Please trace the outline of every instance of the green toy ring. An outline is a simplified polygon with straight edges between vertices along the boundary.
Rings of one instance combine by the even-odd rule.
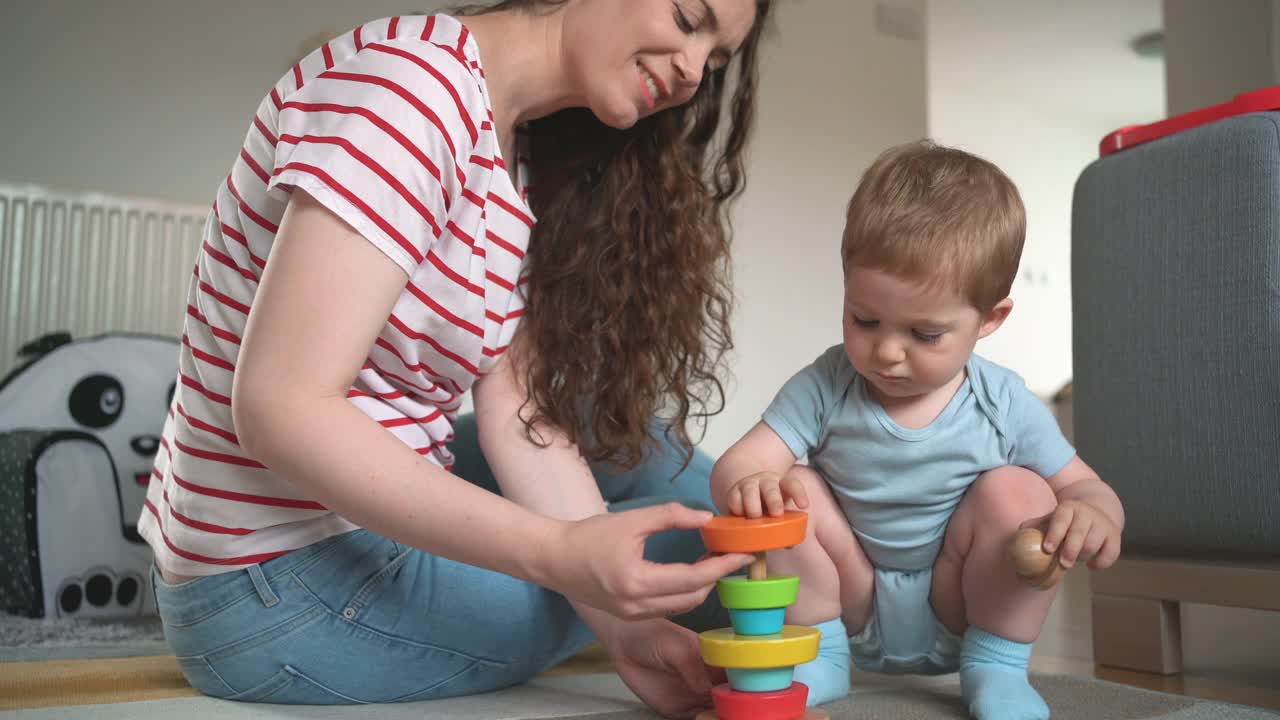
[[[797,600],[799,578],[795,576],[785,576],[771,577],[761,580],[750,580],[743,576],[729,576],[718,581],[717,588],[721,604],[727,609],[736,610],[761,609],[789,607]]]

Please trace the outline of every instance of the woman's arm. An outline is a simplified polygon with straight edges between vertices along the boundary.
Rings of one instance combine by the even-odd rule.
[[[526,397],[519,368],[519,355],[527,349],[518,337],[492,371],[476,383],[474,401],[481,448],[505,496],[523,506],[548,517],[577,521],[591,529],[570,542],[579,546],[577,555],[560,557],[553,574],[564,578],[589,574],[603,579],[609,599],[577,595],[575,606],[597,633],[603,635],[605,618],[582,607],[582,603],[601,608],[607,600],[631,609],[622,616],[635,617],[651,614],[639,611],[641,603],[660,603],[669,615],[698,606],[718,579],[741,568],[751,557],[737,554],[707,558],[693,564],[655,563],[642,560],[643,542],[652,533],[673,528],[697,528],[712,516],[676,503],[609,515],[593,474],[576,447],[556,428],[544,426],[537,430],[549,444],[543,448],[530,440],[519,414]],[[618,557],[618,541],[630,548],[630,557]],[[584,579],[575,584],[594,585]]]
[[[293,192],[252,307],[237,362],[232,398],[235,429],[244,450],[339,515],[380,535],[429,552],[540,584],[615,614],[631,617],[657,616],[684,608],[696,592],[716,581],[725,562],[649,569],[640,556],[644,537],[662,528],[695,526],[704,521],[699,513],[666,509],[615,520],[603,515],[574,523],[596,505],[567,514],[535,512],[463,480],[424,459],[349,402],[345,396],[408,278],[390,259],[300,188]],[[539,478],[548,478],[562,466],[553,452]],[[522,467],[540,468],[544,458],[520,457]],[[557,482],[540,482],[538,487],[554,487]]]
[[[626,622],[613,615],[638,617],[648,613],[629,612],[608,614],[599,610],[603,601],[616,603],[625,609],[644,608],[644,598],[672,615],[700,605],[716,580],[741,568],[752,557],[739,554],[709,557],[694,564],[656,564],[643,560],[644,540],[653,532],[675,527],[693,528],[703,525],[711,516],[675,503],[609,514],[590,469],[563,433],[548,427],[539,428],[547,447],[531,443],[518,413],[526,398],[519,359],[526,350],[518,338],[492,371],[477,383],[474,396],[481,448],[505,495],[528,508],[551,517],[573,520],[584,530],[565,545],[578,551],[577,556],[564,555],[557,575],[585,578],[569,585],[601,588],[605,594],[598,598],[586,593],[568,595],[571,603],[605,648],[623,680],[643,701],[665,716],[680,713],[707,702],[713,678],[701,659],[696,634],[673,623],[655,619],[639,622]],[[603,581],[587,581],[594,574]]]
[[[553,583],[546,561],[557,553],[564,526],[465,482],[423,458],[349,402],[346,394],[407,281],[405,273],[378,249],[304,191],[296,189],[284,215],[248,319],[234,377],[232,408],[237,436],[247,452],[331,510],[362,527],[417,548],[535,582]]]

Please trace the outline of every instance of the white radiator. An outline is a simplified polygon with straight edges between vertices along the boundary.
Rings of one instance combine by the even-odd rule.
[[[115,331],[151,333],[179,337],[185,299],[208,210],[198,206],[143,199],[53,192],[40,187],[0,184],[0,379],[16,365],[18,349],[48,332],[67,331],[75,338]]]

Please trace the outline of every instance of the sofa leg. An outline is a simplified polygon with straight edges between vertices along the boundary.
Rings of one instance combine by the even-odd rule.
[[[1179,605],[1176,601],[1104,595],[1094,593],[1092,601],[1092,628],[1094,660],[1099,664],[1168,675],[1180,673],[1182,668],[1181,635]]]

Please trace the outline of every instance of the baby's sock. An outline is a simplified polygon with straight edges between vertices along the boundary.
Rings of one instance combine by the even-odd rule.
[[[849,641],[841,617],[813,626],[822,633],[817,658],[795,667],[794,679],[805,684],[809,689],[807,703],[811,706],[826,703],[846,696],[850,690],[850,652]]]
[[[1031,644],[1007,640],[971,625],[964,634],[960,663],[960,675],[962,695],[968,704],[971,715],[979,720],[1048,720],[1049,709],[1039,694],[1028,684],[1027,665],[1031,652]]]

